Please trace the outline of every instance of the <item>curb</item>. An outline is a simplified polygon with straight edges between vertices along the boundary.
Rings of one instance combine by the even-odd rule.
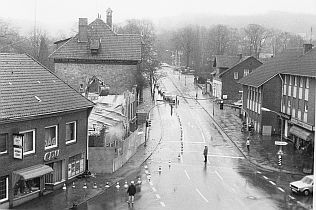
[[[156,150],[159,144],[161,143],[163,134],[163,125],[161,119],[160,111],[159,106],[157,107],[158,111],[160,120],[160,124],[161,132],[160,138],[158,142],[154,148],[151,151],[147,157],[143,160],[139,166],[140,166],[150,158],[155,150]],[[82,204],[88,201],[93,198],[102,194],[108,190],[106,189],[104,189],[95,195],[86,199],[87,200],[80,201],[82,202],[76,203],[76,205],[77,207]],[[115,183],[120,181],[124,179],[125,178],[120,178],[116,179],[109,185],[111,187],[116,184]],[[141,146],[144,146],[145,142],[143,144],[139,145],[138,149],[137,149],[138,151],[134,154],[130,159],[134,156],[135,156],[137,152],[139,152],[139,150],[138,150]],[[128,161],[121,167],[122,169],[127,163],[128,165]],[[65,208],[72,209],[73,209],[73,207],[67,207]]]

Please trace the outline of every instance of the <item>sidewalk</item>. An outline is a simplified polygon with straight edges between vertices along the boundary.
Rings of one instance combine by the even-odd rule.
[[[59,209],[59,210],[72,208],[73,204],[78,205],[85,202],[99,194],[103,193],[107,189],[105,186],[108,181],[110,186],[115,185],[118,181],[122,188],[125,182],[124,176],[126,178],[129,174],[133,173],[133,169],[136,169],[149,158],[156,148],[161,140],[161,127],[160,120],[155,120],[152,124],[150,131],[150,141],[146,141],[148,142],[145,148],[144,145],[140,145],[135,155],[132,156],[121,168],[115,172],[111,174],[97,174],[88,178],[76,178],[74,181],[74,188],[72,187],[72,183],[68,184],[66,190],[57,190],[51,193],[38,198],[36,198],[28,202],[13,208],[18,209],[22,209],[43,210],[41,209],[52,210]],[[147,111],[153,106],[153,102],[151,100],[150,92],[147,91],[144,95],[145,101],[140,107],[143,111]],[[152,110],[152,112],[156,112],[156,115],[159,115],[159,108]],[[87,188],[83,188],[84,184],[86,184]]]
[[[215,114],[214,119],[217,124],[227,135],[238,148],[250,162],[264,169],[274,171],[280,171],[280,167],[278,165],[278,157],[277,153],[279,149],[279,146],[276,146],[274,142],[276,141],[280,141],[280,136],[264,136],[257,134],[250,136],[250,152],[248,153],[246,145],[246,140],[249,135],[245,132],[241,132],[242,121],[239,117],[239,109],[226,105],[225,104],[223,110],[220,111],[219,104],[215,103],[214,110]],[[287,173],[299,175],[304,175],[303,170],[303,165],[309,162],[313,163],[313,159],[310,157],[306,157],[302,155],[297,151],[294,150],[294,146],[292,142],[288,142],[288,145],[282,147],[284,154],[282,157],[282,163],[281,170]],[[205,98],[209,97],[208,93],[205,97]]]

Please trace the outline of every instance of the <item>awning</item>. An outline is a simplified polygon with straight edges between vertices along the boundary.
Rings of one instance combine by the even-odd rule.
[[[289,131],[292,134],[299,137],[300,138],[306,141],[308,141],[312,140],[312,135],[313,135],[312,133],[305,130],[296,126],[292,126]]]
[[[53,169],[49,166],[42,164],[38,164],[40,165],[36,165],[29,167],[25,168],[15,171],[13,171],[13,175],[17,175],[23,177],[24,180],[33,179],[31,178],[39,177],[48,173],[54,172],[53,171]]]

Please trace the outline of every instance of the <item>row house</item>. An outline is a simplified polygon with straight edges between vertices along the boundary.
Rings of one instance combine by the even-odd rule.
[[[44,195],[60,187],[66,182],[83,173],[87,168],[87,150],[88,118],[94,104],[64,82],[42,65],[26,54],[10,54],[0,54],[0,100],[1,104],[0,111],[0,209],[7,209],[21,204],[36,197]]]
[[[238,82],[243,85],[243,113],[246,121],[254,123],[256,131],[265,135],[278,134],[282,133],[283,136],[294,143],[298,149],[302,147],[304,151],[311,150],[311,144],[315,130],[315,96],[316,62],[316,50],[309,44],[305,44],[303,48],[293,49],[289,49],[265,63],[248,76]]]

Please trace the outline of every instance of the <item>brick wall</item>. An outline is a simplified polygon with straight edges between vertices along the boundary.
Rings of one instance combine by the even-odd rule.
[[[110,94],[122,94],[126,90],[132,90],[132,86],[136,84],[135,76],[137,68],[137,65],[121,65],[99,64],[86,64],[64,63],[55,63],[55,73],[72,87],[77,90],[79,90],[79,85],[84,84],[94,75],[103,80],[106,85],[109,85],[110,89]]]

